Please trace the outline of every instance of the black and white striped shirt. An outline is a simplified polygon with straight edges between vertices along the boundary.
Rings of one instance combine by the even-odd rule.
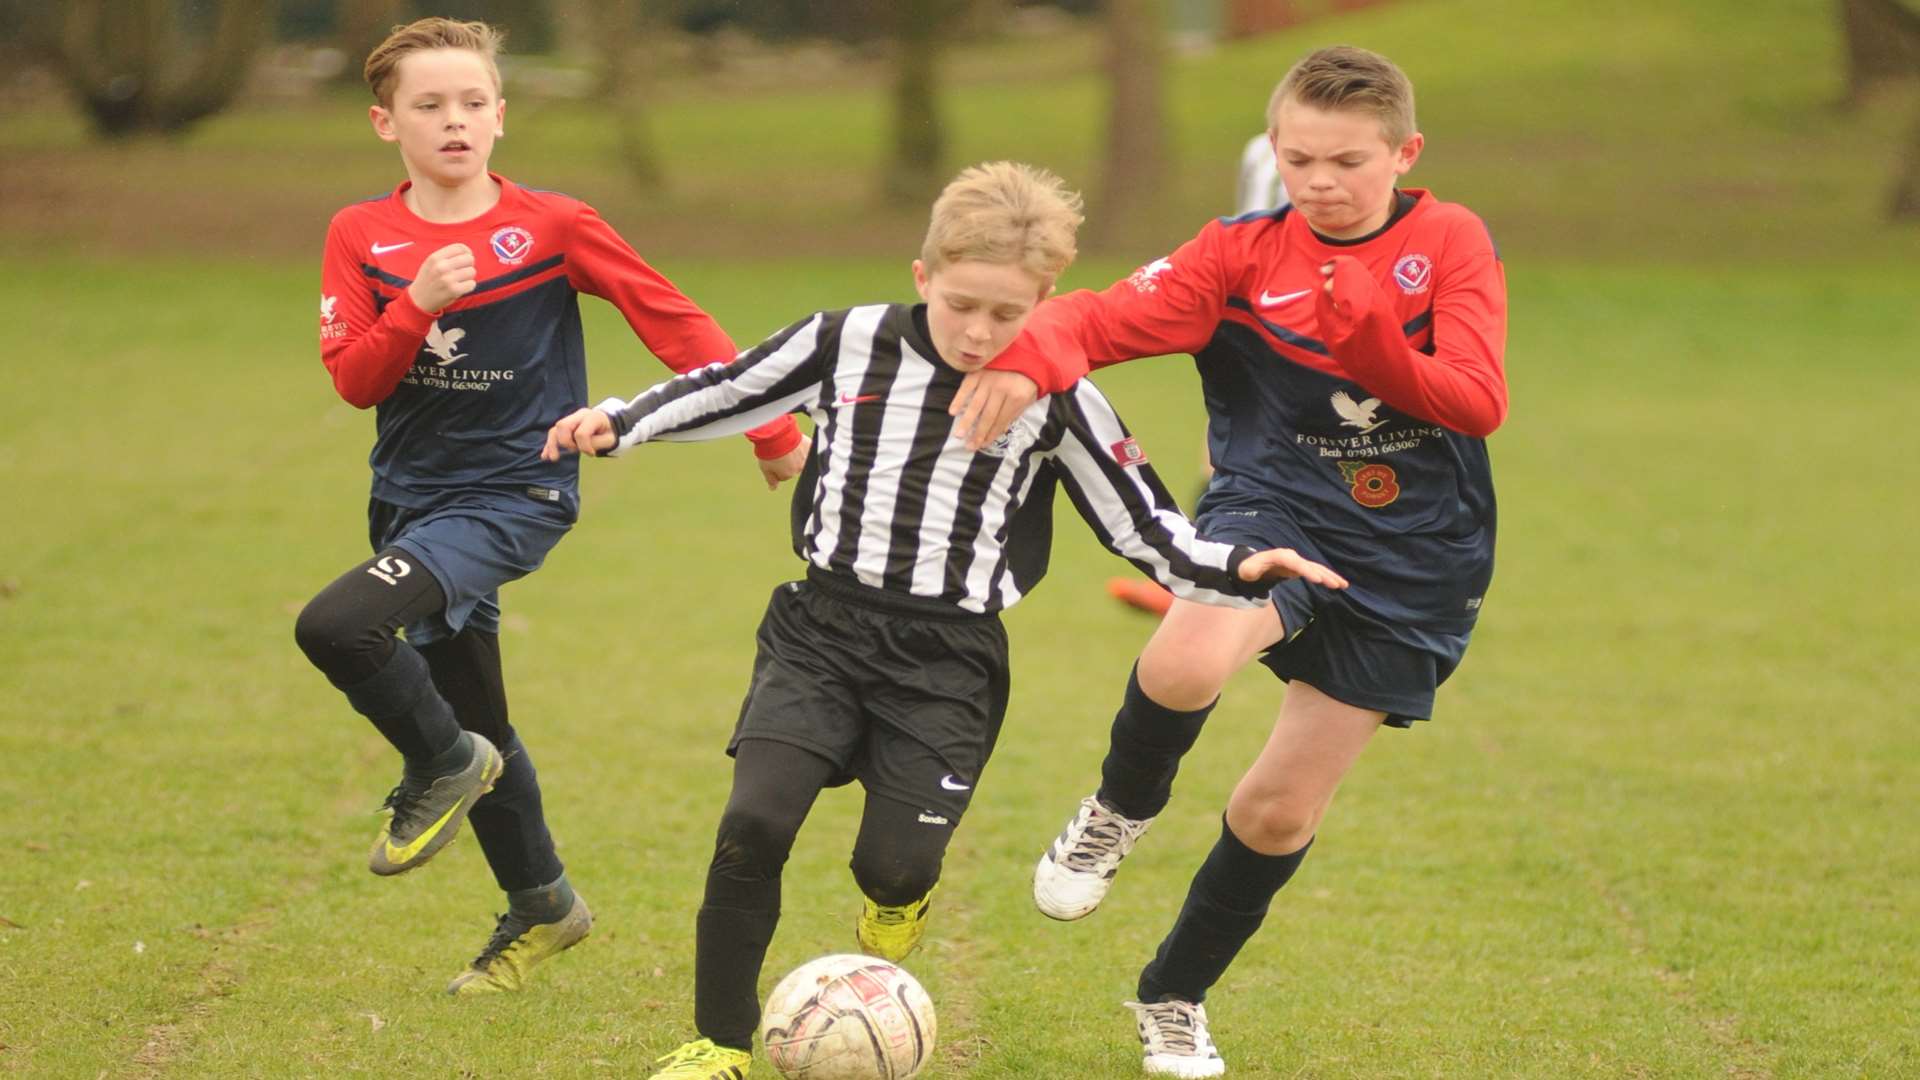
[[[1050,543],[1052,494],[1057,480],[1103,544],[1186,599],[1237,607],[1254,607],[1269,587],[1240,581],[1233,571],[1253,549],[1202,540],[1175,504],[1105,397],[1087,380],[1029,407],[1000,440],[975,453],[954,437],[948,409],[963,375],[940,359],[926,332],[923,308],[894,304],[819,313],[791,326],[732,361],[684,373],[626,402],[614,397],[598,406],[611,415],[620,440],[610,455],[651,440],[698,441],[739,433],[801,408],[814,419],[811,506],[796,516],[796,550],[812,565],[873,587],[944,601],[974,613],[993,612],[1015,604],[1045,573]]]

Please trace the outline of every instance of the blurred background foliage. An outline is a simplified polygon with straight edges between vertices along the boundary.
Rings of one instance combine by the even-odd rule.
[[[1089,194],[1089,249],[1141,256],[1176,242],[1227,203],[1239,146],[1260,127],[1267,89],[1304,48],[1350,39],[1395,55],[1419,85],[1429,153],[1411,180],[1480,209],[1507,250],[1561,258],[1907,258],[1920,214],[1920,21],[1913,0],[1701,0],[1683,6],[1636,0],[1606,7],[1552,0],[295,0],[0,0],[0,207],[0,243],[111,251],[166,249],[282,254],[311,250],[326,215],[344,200],[392,186],[399,170],[366,135],[358,62],[391,25],[428,13],[487,19],[508,29],[509,134],[494,158],[499,170],[591,199],[625,228],[721,256],[900,252],[944,178],[975,159],[1018,156],[1054,167]]]

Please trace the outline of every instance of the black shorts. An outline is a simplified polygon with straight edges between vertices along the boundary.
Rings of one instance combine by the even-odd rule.
[[[838,770],[831,786],[859,780],[868,791],[922,807],[924,813],[957,825],[994,747],[1006,712],[1010,684],[1006,634],[997,615],[976,615],[939,602],[871,588],[837,575],[811,570],[808,579],[777,586],[759,628],[752,681],[727,750],[732,755],[743,739],[762,738],[798,746],[828,759]]]

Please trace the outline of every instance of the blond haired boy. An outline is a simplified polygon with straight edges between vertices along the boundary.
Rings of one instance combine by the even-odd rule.
[[[894,961],[905,957],[922,937],[945,851],[990,757],[1008,702],[1007,642],[998,615],[1037,585],[1049,557],[1052,494],[1059,483],[1105,545],[1189,600],[1247,608],[1277,579],[1297,576],[1333,588],[1343,579],[1291,552],[1222,545],[1197,537],[1102,394],[1085,380],[1023,413],[1001,439],[975,453],[952,435],[947,409],[965,374],[981,369],[1012,341],[1074,256],[1080,201],[1054,175],[1026,165],[998,162],[964,170],[939,196],[913,279],[923,304],[881,304],[813,314],[732,362],[685,374],[636,397],[577,412],[552,427],[545,456],[575,451],[612,454],[654,439],[711,439],[801,408],[816,421],[812,457],[796,493],[795,549],[807,562],[805,578],[776,587],[759,630],[753,676],[727,751],[735,757],[733,789],[721,819],[696,930],[695,1039],[667,1057],[655,1080],[738,1080],[748,1070],[759,1011],[756,983],[779,915],[780,869],[819,791],[857,778],[867,793],[850,866],[865,899],[855,934],[863,950]]]
[[[1101,904],[1127,851],[1167,804],[1177,765],[1231,674],[1256,656],[1289,686],[1269,739],[1229,798],[1219,838],[1196,874],[1176,922],[1140,975],[1135,1013],[1146,1072],[1186,1077],[1218,1076],[1226,1067],[1208,1034],[1204,998],[1262,922],[1271,901],[1300,865],[1340,782],[1381,727],[1409,728],[1431,716],[1436,690],[1461,661],[1493,574],[1495,495],[1485,440],[1507,413],[1505,273],[1484,223],[1466,208],[1396,184],[1422,153],[1411,82],[1391,60],[1362,48],[1332,47],[1307,55],[1288,72],[1268,100],[1268,138],[1292,206],[1208,223],[1193,240],[1104,291],[1071,293],[1044,306],[1004,362],[1044,384],[1069,385],[1088,368],[1163,353],[1192,352],[1202,377],[1215,475],[1197,509],[1201,532],[1262,547],[1288,547],[1343,568],[1352,586],[1337,593],[1280,583],[1269,607],[1231,611],[1176,601],[1141,655],[1117,713],[1099,784],[1035,865],[1034,902],[1054,919],[1081,919]]]
[[[477,957],[447,987],[456,995],[519,989],[535,966],[586,936],[593,920],[567,878],[547,828],[534,765],[508,718],[498,634],[500,586],[532,572],[573,524],[578,507],[576,463],[538,460],[550,417],[584,401],[586,378],[578,293],[614,302],[646,345],[675,371],[692,368],[734,351],[717,325],[651,268],[588,206],[572,198],[519,186],[487,169],[507,114],[495,58],[502,35],[488,24],[429,17],[396,29],[365,62],[374,133],[397,146],[408,177],[392,193],[350,205],[333,217],[326,240],[319,328],[320,355],[340,396],[358,408],[377,407],[368,526],[374,556],[329,583],[301,612],[294,631],[304,653],[401,754],[404,768],[368,861],[374,874],[402,874],[432,859],[469,820],[508,905]],[[752,434],[768,484],[797,474],[806,453],[797,427],[785,419]]]

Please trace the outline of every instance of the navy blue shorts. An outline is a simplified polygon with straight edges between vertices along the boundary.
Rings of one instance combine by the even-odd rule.
[[[1405,728],[1417,720],[1430,720],[1436,688],[1454,672],[1465,651],[1471,631],[1434,630],[1382,619],[1355,602],[1354,592],[1324,589],[1295,578],[1274,586],[1271,596],[1287,637],[1261,655],[1260,661],[1284,681],[1299,679],[1342,703],[1387,714],[1385,724]],[[1283,507],[1229,498],[1203,499],[1196,523],[1200,534],[1210,540],[1251,545],[1258,550],[1286,546],[1351,578],[1353,571],[1328,558]]]
[[[417,646],[448,638],[469,626],[497,635],[500,620],[499,587],[538,570],[548,553],[570,529],[577,516],[577,501],[561,491],[530,489],[471,490],[450,501],[427,508],[408,508],[374,498],[369,505],[369,535],[374,552],[394,545],[410,553],[435,576],[447,599],[445,610],[405,626],[406,640]]]

